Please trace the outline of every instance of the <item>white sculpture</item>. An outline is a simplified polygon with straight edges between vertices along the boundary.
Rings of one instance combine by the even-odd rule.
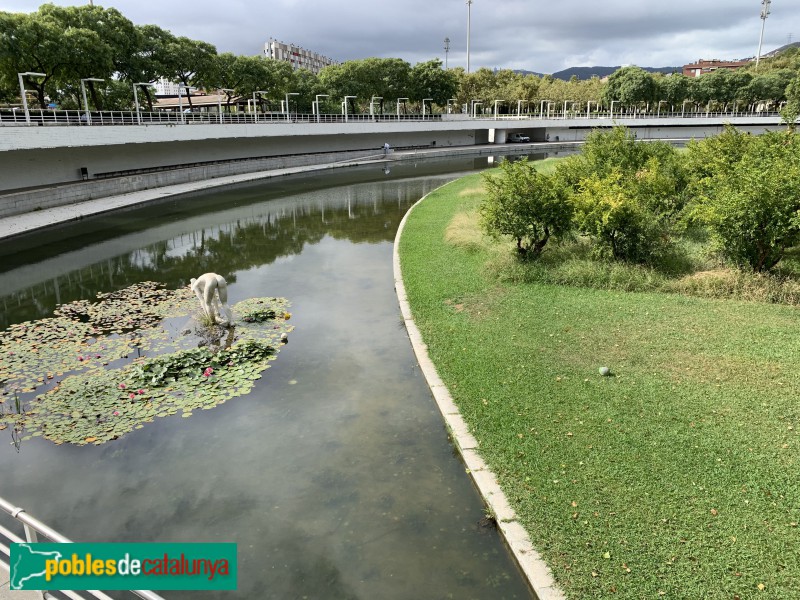
[[[231,311],[227,304],[227,281],[221,276],[214,273],[206,273],[197,278],[192,278],[190,286],[200,301],[204,314],[214,323],[219,323],[225,325],[230,325],[234,319]]]

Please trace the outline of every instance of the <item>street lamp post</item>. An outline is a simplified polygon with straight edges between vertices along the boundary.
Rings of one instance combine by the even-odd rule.
[[[46,77],[46,74],[42,73],[32,72],[23,72],[18,74],[19,83],[22,102],[25,115],[26,123],[30,125],[30,116],[29,109],[26,96],[26,91],[24,87],[24,83],[23,78],[29,76]]]
[[[684,100],[682,104],[682,110],[681,117],[683,118],[685,114],[685,104],[688,102],[692,102],[689,100]]]
[[[526,104],[526,108],[528,108],[529,102],[529,100],[521,100],[521,99],[517,101],[517,114],[518,118],[521,118],[521,107],[523,103]]]
[[[610,104],[610,117],[613,121],[614,115],[614,105],[615,103],[619,103],[621,101],[616,101],[612,100]]]
[[[376,96],[372,96],[370,103],[370,115],[373,119],[374,121],[374,109],[375,101],[378,100],[383,100],[383,97]]]
[[[402,100],[404,102],[409,100],[409,98],[407,97],[397,98],[397,105],[396,109],[398,120],[400,116],[400,105]]]
[[[473,0],[465,0],[468,8],[467,36],[467,73],[470,74],[470,45],[471,23],[471,5],[473,4]]]
[[[85,78],[80,80],[82,95],[85,111],[87,125],[92,125],[91,116],[89,110],[85,86],[85,81],[97,82],[101,82],[105,79],[91,78]]]
[[[549,103],[550,101],[546,99],[543,99],[540,103],[540,111],[539,113],[540,117],[538,118],[542,119],[544,114],[544,111],[545,103]],[[548,112],[549,114],[549,109]]]
[[[299,96],[299,93],[286,93],[285,95],[286,103],[285,107],[286,111],[286,121],[289,122],[290,120],[289,97],[292,96]]]
[[[221,92],[232,92],[235,90],[228,88],[219,88],[218,91],[218,111],[219,123],[222,124],[223,122],[222,110],[221,101]]]
[[[179,102],[179,109],[181,118],[181,122],[185,124],[185,116],[182,107],[182,94],[185,89],[190,93],[191,89],[197,89],[191,86],[187,86],[181,82],[178,87],[179,92],[178,96]]]
[[[585,118],[590,119],[591,117],[591,106],[593,103],[599,106],[599,103],[594,101],[588,101],[587,104],[587,117]]]
[[[452,99],[448,99],[447,104],[447,108],[448,114],[451,114],[452,112],[452,103],[453,103],[457,100],[454,98],[450,98]]]
[[[345,96],[344,99],[343,108],[344,112],[345,122],[348,122],[348,120],[347,103],[348,99],[354,99],[358,97],[356,96]]]
[[[253,94],[253,102],[254,122],[258,124],[258,104],[256,98],[256,94],[266,94],[269,92],[265,90],[254,90],[252,96]]]
[[[660,107],[662,103],[666,103],[669,101],[664,100],[660,100],[658,101],[657,118],[660,117]]]
[[[138,101],[137,86],[149,86],[153,85],[149,82],[138,82],[132,84],[137,118],[137,123],[141,126],[142,122],[140,110],[140,106]]]
[[[496,99],[494,102],[494,119],[497,120],[498,118],[498,104],[502,102],[505,102],[505,100],[500,100]]]
[[[477,106],[482,105],[483,105],[483,102],[482,102],[474,100],[472,102],[472,116],[473,118],[477,118]]]
[[[553,107],[557,104],[553,101],[548,101],[547,106],[547,117],[549,120],[551,113],[551,107]]]
[[[422,101],[422,115],[423,121],[425,118],[425,102],[427,101],[431,103],[432,103],[433,100],[432,98],[424,98]],[[432,104],[431,105],[431,115],[432,113]]]
[[[329,95],[327,94],[318,94],[317,93],[315,102],[315,106],[316,112],[315,110],[317,124],[320,120],[320,113],[319,102],[321,97],[329,97]]]

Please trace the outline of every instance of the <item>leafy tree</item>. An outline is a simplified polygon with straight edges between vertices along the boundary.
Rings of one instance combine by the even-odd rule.
[[[624,179],[621,173],[616,169],[604,176],[594,174],[582,180],[579,192],[573,197],[577,227],[580,232],[593,238],[597,244],[597,253],[601,256],[609,255],[615,259],[639,263],[653,262],[663,248],[665,239],[663,226],[659,221],[658,216],[643,203],[634,185]]]
[[[559,163],[553,176],[558,186],[569,191],[576,208],[576,222],[579,230],[596,241],[598,254],[633,262],[654,262],[669,244],[671,233],[686,202],[686,177],[681,158],[671,146],[662,142],[639,142],[625,127],[616,127],[608,131],[596,130],[588,138],[581,153],[567,158]]]
[[[604,100],[608,103],[612,101],[619,101],[624,107],[656,100],[657,90],[655,80],[651,74],[636,66],[622,67],[610,75],[603,93]]]
[[[342,99],[346,96],[355,96],[362,106],[366,106],[371,100],[373,96],[380,96],[386,101],[392,101],[399,97],[409,97],[409,88],[410,64],[400,59],[390,59],[368,58],[368,59],[348,61],[338,65],[330,65],[321,70],[319,77],[319,81],[330,96],[335,99]]]
[[[483,176],[488,196],[480,206],[481,222],[486,232],[493,236],[508,235],[515,239],[519,256],[525,258],[535,258],[540,255],[551,237],[557,237],[567,234],[571,228],[572,208],[563,191],[549,176],[539,173],[527,160],[503,161],[500,165],[500,177],[488,173]]]
[[[214,79],[214,72],[216,49],[213,45],[185,37],[167,39],[164,49],[165,55],[164,64],[165,74],[169,79],[181,83],[187,87],[202,87]],[[189,106],[192,107],[191,95],[188,95]]]
[[[740,266],[747,266],[757,272],[770,270],[779,263],[789,248],[800,243],[800,138],[791,132],[770,132],[751,138],[739,137],[743,147],[732,147],[733,153],[727,159],[733,168],[717,172],[704,188],[704,193],[698,198],[695,213],[710,227],[716,247],[721,254]],[[734,137],[727,140],[730,147]]]
[[[169,32],[155,25],[145,25],[143,26],[136,26],[137,48],[125,66],[126,70],[120,73],[120,77],[132,83],[147,82],[155,82],[161,77],[168,77],[170,73],[167,51],[167,45],[175,42],[175,37]],[[141,86],[142,90],[150,111],[153,111],[153,100],[150,87]]]
[[[457,89],[458,83],[456,74],[442,68],[442,63],[438,58],[430,61],[416,64],[410,71],[409,82],[409,96],[412,100],[420,102],[426,98],[431,98],[433,102],[439,105],[446,105],[448,100],[453,97]]]
[[[305,108],[304,110],[311,112],[312,108],[312,104],[316,99],[316,95],[325,93],[321,83],[317,75],[311,71],[304,69],[300,69],[294,72],[291,85],[293,91],[299,94],[297,97],[297,105]],[[321,98],[319,102],[324,103],[325,98]]]
[[[658,93],[659,99],[664,100],[674,106],[682,104],[685,100],[689,99],[689,94],[691,79],[683,75],[677,74],[673,74],[668,76],[663,77],[658,80]]]
[[[44,73],[44,77],[28,77],[25,81],[26,88],[35,90],[40,107],[46,107],[48,91],[55,91],[55,84],[60,80],[89,77],[81,74],[93,71],[91,76],[101,78],[109,77],[113,71],[112,51],[108,45],[103,43],[96,32],[78,27],[68,27],[62,18],[65,12],[52,5],[44,5],[46,10],[31,14],[17,13],[0,13],[0,70],[7,79],[16,80],[18,72],[33,72]]]
[[[787,125],[790,131],[795,131],[797,119],[800,115],[800,75],[786,87],[786,95],[787,103],[781,113],[782,119]]]
[[[745,91],[746,96],[753,102],[772,102],[776,103],[785,99],[786,90],[788,85],[798,75],[794,72],[787,69],[781,69],[759,74],[755,76],[747,87]]]

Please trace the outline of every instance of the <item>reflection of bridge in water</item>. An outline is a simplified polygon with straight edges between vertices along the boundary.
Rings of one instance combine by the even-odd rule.
[[[49,316],[56,305],[95,296],[99,289],[121,288],[140,281],[153,280],[175,287],[187,284],[189,276],[208,271],[221,272],[232,283],[236,281],[233,271],[271,263],[280,258],[299,253],[306,244],[315,244],[326,236],[365,243],[390,242],[405,210],[419,198],[452,177],[434,176],[421,180],[395,180],[301,192],[269,199],[269,187],[223,190],[176,200],[163,224],[153,224],[154,215],[163,214],[165,205],[153,206],[107,218],[117,221],[132,221],[127,233],[113,239],[101,239],[114,230],[88,235],[83,247],[40,261],[35,270],[22,265],[0,274],[1,301],[4,315],[0,320],[0,328],[8,325],[7,313],[22,311],[26,320]],[[179,220],[175,217],[188,213],[195,215]]]

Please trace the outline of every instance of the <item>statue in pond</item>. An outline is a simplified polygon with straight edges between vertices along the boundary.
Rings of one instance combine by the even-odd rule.
[[[190,286],[200,301],[202,309],[204,313],[212,323],[219,323],[228,326],[232,324],[233,318],[232,312],[228,306],[227,289],[227,282],[222,276],[214,273],[206,273],[197,278],[192,278]]]

